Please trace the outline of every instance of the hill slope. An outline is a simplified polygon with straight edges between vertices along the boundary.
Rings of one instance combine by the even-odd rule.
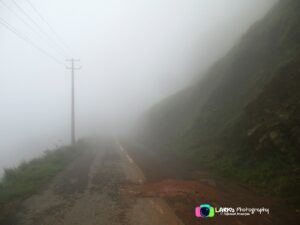
[[[146,116],[146,126],[143,135],[143,139],[160,150],[171,152],[181,157],[194,162],[199,165],[208,167],[227,175],[233,176],[263,191],[281,195],[294,200],[299,196],[299,174],[300,118],[300,52],[300,0],[285,0],[279,2],[268,14],[264,19],[252,26],[248,32],[233,49],[206,74],[205,78],[154,106],[152,110]]]

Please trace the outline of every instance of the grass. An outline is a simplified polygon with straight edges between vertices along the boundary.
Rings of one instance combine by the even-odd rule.
[[[276,196],[282,198],[290,207],[299,207],[300,186],[299,163],[293,163],[288,161],[284,161],[282,156],[278,155],[274,155],[263,159],[257,160],[251,159],[250,156],[239,154],[241,153],[230,153],[221,157],[216,158],[208,152],[198,153],[197,157],[189,156],[188,160],[193,162],[196,166],[207,169],[228,178],[232,178],[240,182],[246,186],[258,192],[268,196]]]
[[[80,153],[84,146],[84,142],[80,141],[74,146],[64,146],[57,149],[45,151],[42,157],[26,162],[21,163],[18,167],[15,168],[5,169],[3,178],[0,183],[0,224],[10,225],[11,222],[22,201],[30,196],[39,192],[49,183],[51,179],[61,171],[75,159]]]

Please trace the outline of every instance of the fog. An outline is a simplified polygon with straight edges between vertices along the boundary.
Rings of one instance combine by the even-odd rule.
[[[276,0],[162,0],[71,0],[30,0],[33,4],[56,31],[68,47],[64,47],[64,52],[55,45],[63,45],[25,0],[15,0],[23,10],[47,32],[53,39],[48,39],[36,32],[37,28],[19,9],[11,0],[0,0],[0,17],[22,33],[27,35],[34,43],[67,65],[66,59],[71,57],[80,58],[81,62],[75,63],[83,68],[76,72],[76,106],[77,136],[81,137],[96,134],[101,131],[122,129],[129,126],[146,110],[156,102],[189,84],[195,77],[199,77],[219,58],[227,52],[255,21],[263,17]],[[70,140],[70,71],[20,38],[0,24],[0,101],[1,105],[0,116],[0,169],[11,166],[41,154],[46,148],[52,148],[56,145],[68,144]],[[51,44],[51,40],[55,40],[57,44]]]

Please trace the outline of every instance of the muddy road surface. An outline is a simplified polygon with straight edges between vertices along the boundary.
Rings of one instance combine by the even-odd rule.
[[[183,224],[163,198],[155,196],[147,197],[134,195],[122,192],[122,187],[128,185],[142,185],[146,180],[142,171],[135,163],[124,148],[118,142],[112,141],[104,144],[94,143],[93,150],[87,151],[76,161],[54,179],[47,189],[25,201],[20,212],[17,216],[17,224],[20,225],[109,225],[164,225],[168,224],[173,225],[181,225]]]
[[[16,225],[156,225],[186,225],[203,224],[246,225],[297,224],[299,220],[299,211],[282,209],[280,203],[258,196],[243,188],[220,178],[216,178],[205,172],[197,170],[189,165],[185,165],[167,156],[159,155],[151,151],[142,151],[136,146],[126,143],[121,143],[115,140],[103,142],[93,142],[91,150],[88,150],[65,170],[55,177],[49,186],[40,193],[26,200],[17,216]],[[216,215],[212,218],[196,218],[194,214],[195,207],[202,203],[208,203],[215,207],[225,206],[230,207],[265,207],[271,209],[269,214],[245,216],[224,216]]]

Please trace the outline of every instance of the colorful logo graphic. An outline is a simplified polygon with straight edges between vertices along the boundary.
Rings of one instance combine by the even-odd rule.
[[[204,218],[209,217],[214,217],[215,213],[215,211],[213,207],[211,205],[207,204],[201,204],[200,207],[196,207],[195,210],[195,216],[199,218],[200,217]]]

